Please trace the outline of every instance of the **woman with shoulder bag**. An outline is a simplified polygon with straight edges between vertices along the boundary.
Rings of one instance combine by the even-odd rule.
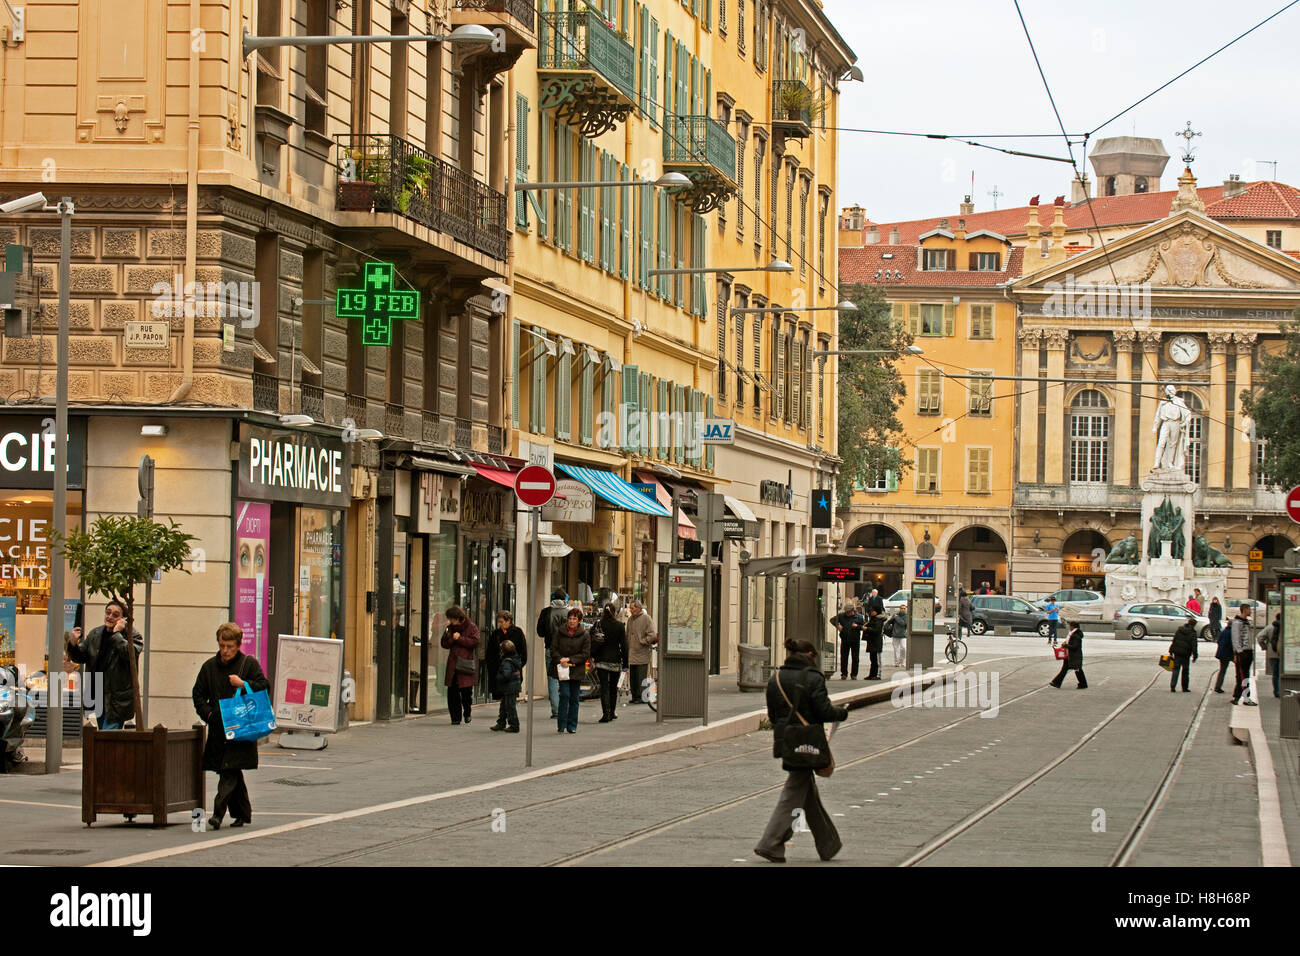
[[[800,814],[812,833],[819,857],[823,860],[831,860],[843,846],[831,818],[822,805],[816,786],[814,773],[828,774],[833,764],[821,725],[825,722],[838,722],[847,719],[847,709],[830,704],[824,676],[816,666],[816,649],[810,641],[790,638],[785,641],[788,659],[769,681],[767,689],[767,708],[774,735],[773,756],[783,761],[783,767],[788,773],[787,781],[767,826],[753,852],[771,862],[785,862],[785,843],[793,837],[795,820]]]
[[[617,718],[618,683],[623,670],[628,667],[628,646],[625,626],[618,618],[615,604],[611,602],[604,607],[598,627],[593,629],[592,642],[592,658],[601,685],[602,723],[609,722]],[[597,633],[601,637],[597,643]]]
[[[447,626],[440,641],[441,647],[450,651],[448,658],[444,679],[448,692],[448,704],[452,725],[460,725],[462,718],[467,725],[471,720],[471,708],[473,689],[477,682],[477,666],[476,651],[480,638],[478,629],[459,606],[452,606],[445,611]]]
[[[576,733],[582,676],[587,662],[591,655],[591,638],[588,630],[582,623],[583,615],[580,607],[571,607],[569,611],[564,626],[553,636],[550,651],[550,660],[556,665],[559,682],[559,712],[557,718],[557,733]]]

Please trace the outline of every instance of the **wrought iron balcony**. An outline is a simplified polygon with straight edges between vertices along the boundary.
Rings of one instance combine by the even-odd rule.
[[[488,450],[489,454],[501,455],[505,453],[504,444],[504,430],[501,426],[487,425],[488,439]]]
[[[535,35],[535,24],[536,8],[535,0],[455,0],[451,12],[451,23],[453,27],[464,24],[482,24],[490,27],[498,23],[497,18],[484,17],[479,14],[502,14],[511,18],[519,24],[528,35]]]
[[[539,109],[556,109],[558,118],[577,128],[586,137],[593,138],[615,128],[634,110],[636,97],[636,56],[632,46],[591,11],[540,13],[538,70],[541,81]]]
[[[394,213],[448,235],[493,258],[505,260],[507,247],[506,200],[503,194],[400,137],[385,134],[341,134],[335,137],[338,145],[338,179],[337,204],[340,212]]]
[[[428,410],[422,410],[422,441],[442,445],[440,416],[436,413]]]
[[[736,142],[720,121],[704,115],[670,115],[665,119],[664,138],[665,171],[679,172],[691,179],[693,186],[674,193],[701,214],[711,211],[735,195],[736,187]]]
[[[345,394],[345,418],[350,419],[356,429],[361,429],[367,427],[367,402],[363,395]]]
[[[772,127],[774,131],[785,136],[802,139],[810,135],[815,111],[812,90],[801,80],[777,80],[773,81]]]
[[[301,412],[312,416],[318,423],[325,420],[324,407],[324,387],[304,383],[300,387]]]
[[[279,413],[279,381],[277,375],[258,372],[253,372],[253,409],[258,410]]]
[[[472,450],[472,424],[470,420],[461,418],[456,418],[455,437],[455,444],[457,448],[468,450]]]
[[[405,431],[405,406],[389,403],[386,406],[383,432],[388,437],[404,437]]]

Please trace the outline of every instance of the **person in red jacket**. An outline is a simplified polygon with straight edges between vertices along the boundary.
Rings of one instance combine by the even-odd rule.
[[[441,646],[449,651],[444,681],[448,689],[448,704],[452,725],[460,725],[462,718],[467,725],[471,720],[471,708],[473,689],[477,682],[477,662],[476,651],[480,638],[478,629],[459,606],[452,606],[445,611],[447,626],[441,638]]]

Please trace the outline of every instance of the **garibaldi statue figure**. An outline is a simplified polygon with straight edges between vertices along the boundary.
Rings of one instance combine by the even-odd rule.
[[[1155,469],[1168,469],[1183,471],[1189,442],[1192,413],[1182,398],[1177,395],[1173,384],[1165,387],[1165,397],[1158,406],[1152,431],[1158,435],[1154,464]]]

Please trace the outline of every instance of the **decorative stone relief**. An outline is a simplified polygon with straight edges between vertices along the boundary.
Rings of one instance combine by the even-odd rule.
[[[1206,268],[1215,256],[1215,247],[1206,237],[1205,233],[1185,222],[1176,236],[1166,240],[1159,245],[1159,253],[1169,280],[1172,284],[1186,288],[1203,285]]]

